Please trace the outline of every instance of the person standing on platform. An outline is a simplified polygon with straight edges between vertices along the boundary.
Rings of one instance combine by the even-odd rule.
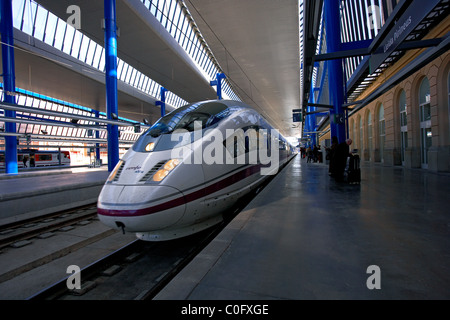
[[[32,153],[30,155],[30,167],[35,167],[35,155],[36,154]]]
[[[332,177],[334,177],[336,173],[335,164],[335,158],[336,150],[338,146],[338,140],[336,136],[333,136],[331,146],[328,151],[329,161],[329,175]]]
[[[350,155],[350,151],[349,147],[352,143],[352,139],[347,139],[346,141],[339,144],[336,150],[335,159],[335,166],[336,172],[335,179],[340,182],[344,181],[344,173],[347,163],[347,159]]]
[[[27,166],[28,156],[26,155],[24,155],[23,158],[22,162],[23,161],[24,168],[28,167]]]

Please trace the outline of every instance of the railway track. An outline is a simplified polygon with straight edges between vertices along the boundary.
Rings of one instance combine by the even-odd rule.
[[[162,242],[148,242],[136,240],[128,244],[99,260],[82,269],[80,273],[81,289],[68,289],[68,284],[73,278],[69,275],[41,291],[29,297],[30,300],[51,300],[55,299],[64,300],[150,300],[182,270],[209,242],[213,240],[240,211],[244,209],[251,200],[270,182],[271,178],[256,190],[243,198],[228,212],[224,215],[225,219],[222,223],[196,234],[184,238]]]
[[[89,222],[88,220],[96,217],[97,209],[95,203],[72,209],[49,214],[10,223],[6,224],[0,226],[0,250],[12,245],[18,247],[28,244],[28,240],[39,235],[47,234],[53,231],[79,223],[83,221]]]
[[[102,224],[96,218],[96,207],[92,205],[39,218],[5,226],[0,226],[0,243],[3,249],[0,253],[0,299],[60,300],[96,300],[101,299],[140,300],[151,299],[219,233],[270,181],[273,177],[256,190],[239,201],[235,207],[224,215],[225,221],[221,224],[185,238],[162,242],[148,242],[137,240],[133,234],[125,235]],[[68,289],[68,280],[79,276],[65,271],[69,265],[80,265],[79,278],[82,288]],[[55,233],[55,238],[40,240],[31,240],[32,244],[22,247],[14,248],[14,243],[26,240],[43,233]],[[29,259],[24,264],[11,267],[6,263],[17,259]],[[50,231],[60,230],[66,226],[70,227],[74,225],[78,226],[69,232]],[[36,251],[43,250],[48,252],[42,257],[33,257]],[[67,238],[76,239],[77,243],[65,244]],[[9,295],[8,290],[15,291],[24,288],[21,292]],[[30,279],[41,282],[37,285],[32,284]],[[55,245],[60,245],[59,250],[53,250]],[[89,220],[88,224],[80,223]],[[12,270],[1,270],[7,267]],[[1,296],[2,291],[6,296]]]
[[[164,242],[147,242],[139,240],[135,240],[101,259],[80,270],[81,288],[69,289],[68,285],[75,275],[69,275],[41,291],[29,297],[28,300],[118,300],[144,300],[151,299],[219,233],[223,226],[217,226],[197,234],[181,239]]]

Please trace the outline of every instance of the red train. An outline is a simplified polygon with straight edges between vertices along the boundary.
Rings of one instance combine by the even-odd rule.
[[[30,167],[51,166],[66,165],[70,165],[70,151],[40,151],[36,149],[23,149],[18,151],[18,168]],[[0,153],[0,168],[5,168],[5,151],[1,150]],[[61,159],[58,158],[61,156]]]

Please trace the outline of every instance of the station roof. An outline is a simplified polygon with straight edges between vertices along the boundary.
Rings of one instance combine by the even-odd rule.
[[[285,135],[291,135],[292,110],[300,106],[299,10],[297,0],[288,0],[281,6],[276,2],[268,0],[229,1],[185,1],[186,8],[192,16],[218,63],[221,67],[232,87],[242,100],[258,110],[277,128]],[[134,67],[188,102],[211,99],[216,97],[215,90],[204,77],[186,53],[152,15],[150,11],[142,9],[143,1],[135,0],[117,0],[117,24],[120,29],[118,40],[118,57]],[[103,1],[84,1],[77,2],[82,14],[81,31],[99,44],[103,43],[104,34],[101,25],[103,17]],[[74,2],[69,0],[37,0],[38,3],[63,20],[68,19],[67,8]]]
[[[299,136],[302,128],[292,120],[292,110],[301,108],[305,110],[311,92],[318,95],[327,89],[325,59],[345,58],[346,92],[351,102],[406,50],[396,50],[384,58],[375,70],[371,70],[369,59],[386,39],[399,17],[417,6],[406,0],[395,1],[383,0],[342,2],[340,9],[342,51],[329,54],[326,49],[326,33],[323,26],[323,0],[283,0],[283,2],[270,0],[232,0],[222,1],[200,0],[116,0],[117,7],[118,43],[118,57],[138,72],[150,78],[186,102],[214,99],[217,94],[209,82],[216,71],[225,73],[228,88],[240,99],[256,109],[285,136]],[[17,84],[25,89],[104,111],[105,95],[103,72],[54,50],[17,30],[16,45],[26,51],[16,51]],[[152,122],[158,117],[159,108],[154,106],[157,96],[141,92],[132,86],[119,82],[119,111],[131,119],[141,121],[143,115],[149,114]],[[80,33],[101,45],[105,42],[102,24],[104,16],[103,1],[80,0],[75,2],[81,11]],[[429,0],[434,4],[429,14],[419,21],[406,42],[413,47],[436,46],[441,42],[413,43],[421,40],[429,29],[448,15],[449,1]],[[64,21],[71,15],[66,11],[75,1],[69,0],[33,0]],[[187,38],[194,34],[197,39],[187,50],[180,34]],[[212,61],[208,74],[198,66],[208,59]],[[189,35],[179,11],[185,15],[192,31]],[[24,5],[22,15],[37,16],[39,12],[27,12]],[[199,58],[194,62],[190,48]],[[322,100],[329,96],[324,94]]]

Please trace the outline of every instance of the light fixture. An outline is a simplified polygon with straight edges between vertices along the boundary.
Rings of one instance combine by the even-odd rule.
[[[153,151],[154,147],[155,147],[155,143],[153,142],[151,142],[147,144],[145,148],[145,151],[149,152]]]
[[[153,181],[158,182],[162,181],[180,162],[180,160],[178,159],[172,159],[168,161],[167,161],[162,169],[158,170],[153,176]]]

